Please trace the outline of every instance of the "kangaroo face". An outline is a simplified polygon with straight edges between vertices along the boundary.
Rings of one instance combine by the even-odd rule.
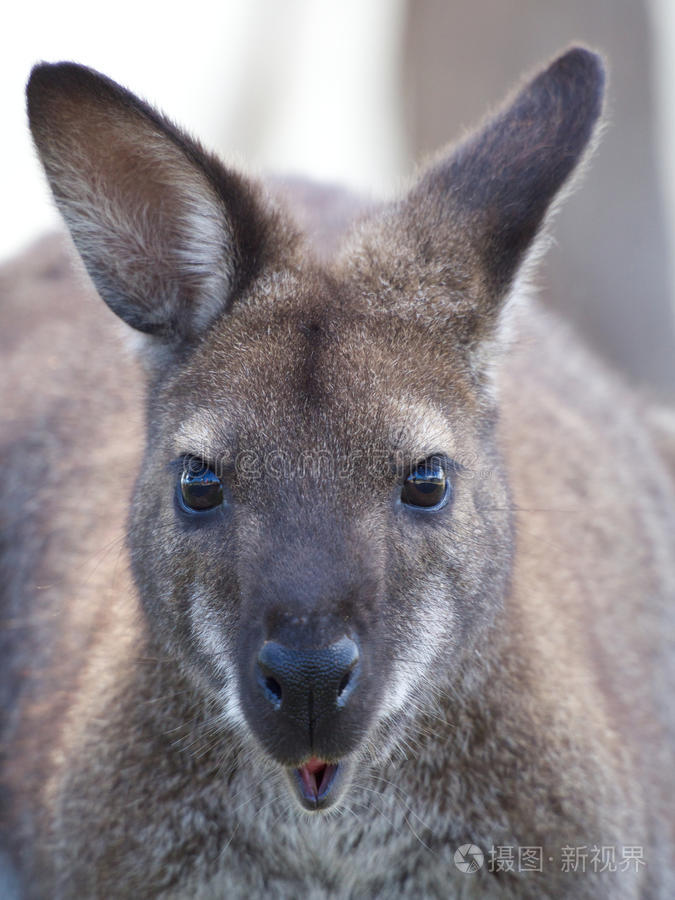
[[[153,399],[153,418],[160,423],[150,442],[135,495],[131,536],[136,572],[145,606],[177,653],[218,698],[232,721],[244,726],[262,749],[288,771],[303,805],[328,806],[339,796],[338,777],[364,749],[366,739],[387,742],[385,721],[429,683],[473,642],[500,602],[508,573],[510,537],[506,508],[505,491],[491,445],[491,418],[443,351],[443,339],[430,326],[363,309],[361,285],[353,279],[330,280],[315,273],[290,272],[277,280],[272,302],[256,300],[264,292],[257,284],[245,311],[225,317]],[[439,370],[429,373],[429,357],[445,360]],[[490,552],[475,554],[476,543]]]
[[[294,795],[306,810],[326,809],[340,799],[359,760],[396,742],[395,721],[449,687],[464,654],[476,647],[504,600],[513,551],[507,490],[493,436],[496,417],[490,370],[500,310],[551,201],[580,159],[601,109],[602,70],[595,55],[573,49],[544,71],[478,133],[429,170],[402,201],[382,209],[362,225],[336,261],[320,267],[289,221],[265,201],[257,187],[229,171],[132,95],[98,74],[71,64],[37,67],[28,86],[31,126],[54,193],[102,299],[145,337],[149,380],[147,444],[131,506],[129,542],[139,596],[151,633],[202,692],[219,703],[224,725],[287,774]]]

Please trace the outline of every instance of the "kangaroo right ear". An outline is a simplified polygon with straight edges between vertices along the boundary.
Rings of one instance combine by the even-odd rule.
[[[236,294],[264,262],[275,226],[274,216],[265,210],[254,185],[227,169],[163,117],[113,81],[85,67],[70,63],[40,64],[33,69],[27,88],[29,121],[33,137],[53,193],[87,269],[106,304],[132,327],[174,343],[193,339],[226,310]]]
[[[541,229],[551,207],[592,143],[602,113],[605,75],[601,57],[581,46],[561,54],[526,84],[501,110],[424,172],[415,186],[400,202],[387,207],[360,226],[349,264],[375,296],[381,295],[421,315],[450,324],[452,337],[469,350],[472,361],[482,360],[481,340],[494,335],[504,302]]]

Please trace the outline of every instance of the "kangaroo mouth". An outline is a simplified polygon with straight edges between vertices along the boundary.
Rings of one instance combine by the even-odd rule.
[[[315,811],[327,808],[333,804],[337,798],[337,786],[339,782],[343,767],[341,763],[332,763],[313,757],[300,767],[291,770],[291,780],[295,788],[297,796],[302,806],[308,810]]]

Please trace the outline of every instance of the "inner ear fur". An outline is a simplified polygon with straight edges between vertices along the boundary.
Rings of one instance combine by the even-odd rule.
[[[414,306],[416,316],[428,314],[449,319],[459,340],[469,343],[493,327],[505,298],[544,223],[546,215],[590,147],[602,112],[605,75],[600,55],[577,46],[565,52],[532,79],[478,129],[428,167],[408,194],[361,228],[354,266],[376,295],[385,283],[401,309]]]
[[[255,274],[279,242],[280,229],[277,214],[268,209],[257,186],[227,168],[174,125],[134,95],[99,73],[72,63],[40,64],[33,69],[27,88],[30,127],[56,201],[71,232],[76,247],[100,295],[115,313],[136,329],[170,342],[192,340],[229,307],[235,296]]]

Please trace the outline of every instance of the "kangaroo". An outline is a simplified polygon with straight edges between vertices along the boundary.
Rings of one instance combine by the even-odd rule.
[[[103,75],[69,62],[35,67],[27,89],[30,126],[54,196],[82,263],[55,237],[2,274],[5,359],[2,503],[2,825],[7,875],[18,897],[321,898],[670,898],[674,896],[675,488],[638,396],[595,360],[563,323],[540,310],[526,287],[554,206],[596,141],[603,108],[604,66],[598,54],[575,46],[542,69],[474,132],[429,163],[399,200],[369,205],[347,225],[349,203],[319,189],[261,184],[226,167],[160,114]]]

